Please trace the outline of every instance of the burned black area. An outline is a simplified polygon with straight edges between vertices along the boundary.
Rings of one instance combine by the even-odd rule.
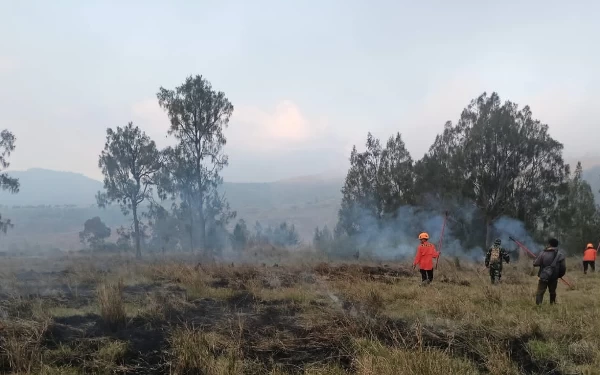
[[[209,283],[210,286],[214,288],[225,288],[229,287],[230,283],[228,279],[221,277],[217,279],[216,279]]]
[[[526,373],[531,374],[562,375],[564,374],[559,368],[559,364],[553,361],[548,360],[544,361],[537,361],[533,359],[527,347],[527,343],[534,337],[528,336],[516,338],[509,341],[509,350],[511,359]]]
[[[471,283],[467,280],[453,278],[443,274],[438,277],[439,282],[452,284],[460,286],[471,286]]]
[[[242,309],[247,308],[255,304],[257,300],[256,296],[250,292],[245,290],[242,290],[237,292],[232,296],[227,299],[227,302],[235,309]]]
[[[342,300],[342,309],[329,303],[313,301],[303,304],[290,299],[263,300],[252,292],[257,284],[268,290],[315,282],[318,274],[325,278],[357,278],[379,282],[393,282],[397,278],[408,277],[412,274],[403,267],[347,265],[332,266],[324,264],[308,270],[291,271],[281,267],[273,267],[263,272],[247,267],[230,267],[227,276],[212,276],[206,284],[214,288],[229,288],[234,291],[228,299],[199,298],[192,301],[187,300],[185,286],[172,280],[123,286],[123,297],[127,303],[154,303],[159,313],[142,313],[128,319],[126,324],[115,331],[107,328],[98,314],[77,314],[52,318],[41,343],[43,351],[52,351],[64,346],[73,348],[75,355],[54,358],[53,364],[57,366],[77,366],[93,374],[92,358],[101,345],[112,340],[127,342],[127,348],[118,373],[127,374],[157,374],[168,373],[170,345],[168,339],[173,329],[185,325],[206,332],[214,332],[230,337],[239,319],[242,323],[240,330],[241,359],[257,363],[265,370],[280,366],[290,373],[300,373],[311,364],[336,364],[353,374],[356,355],[352,340],[356,338],[376,339],[389,347],[412,349],[419,346],[447,351],[451,356],[469,359],[484,373],[491,372],[476,345],[483,338],[474,336],[476,331],[449,332],[434,326],[416,327],[414,322],[387,318],[368,308],[369,301],[354,301]],[[8,291],[0,291],[0,297],[6,297],[0,304],[9,316],[16,316],[28,319],[34,317],[34,304],[39,303],[46,307],[55,306],[70,309],[80,309],[94,304],[96,284],[90,283],[69,284],[68,279],[73,274],[68,272],[43,273],[29,270],[20,273],[20,297],[15,299]],[[534,336],[502,337],[490,337],[491,341],[505,344],[512,361],[526,374],[541,374],[562,375],[556,362],[534,360],[526,347]],[[466,286],[461,280],[440,275],[439,281]],[[308,310],[323,317],[306,322],[302,315]]]
[[[268,303],[261,306],[258,313],[252,315],[246,323],[246,327],[243,332],[244,346],[244,356],[261,363],[266,369],[270,369],[275,363],[284,368],[290,373],[303,373],[303,369],[309,364],[318,363],[335,363],[346,369],[351,369],[352,359],[350,348],[351,344],[349,336],[341,334],[330,334],[332,326],[310,326],[302,325],[296,315],[302,310],[286,305],[279,305],[275,303]]]

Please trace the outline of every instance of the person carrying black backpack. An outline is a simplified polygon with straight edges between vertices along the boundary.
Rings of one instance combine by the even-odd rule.
[[[536,304],[538,305],[542,304],[543,299],[546,289],[549,289],[550,300],[550,304],[554,304],[556,301],[556,291],[559,278],[562,278],[566,272],[566,263],[564,254],[558,250],[558,240],[553,238],[548,241],[548,246],[538,255],[533,264],[534,267],[539,267],[538,277],[539,279],[536,297]]]

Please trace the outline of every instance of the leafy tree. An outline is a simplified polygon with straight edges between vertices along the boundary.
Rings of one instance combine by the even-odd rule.
[[[111,234],[111,229],[103,222],[98,216],[92,218],[85,221],[84,226],[84,230],[79,233],[79,237],[82,244],[88,244],[92,250],[99,250],[103,248],[104,242]]]
[[[254,232],[255,233],[250,236],[250,240],[249,242],[250,246],[255,245],[264,245],[269,243],[269,239],[267,237],[264,229],[261,223],[257,220],[255,223],[254,228]]]
[[[562,159],[562,145],[548,135],[548,126],[533,118],[529,106],[519,109],[517,105],[508,101],[502,104],[498,95],[494,92],[490,97],[485,93],[470,103],[455,126],[450,123],[446,124],[443,134],[439,136],[417,169],[423,175],[418,178],[420,191],[439,197],[453,196],[474,203],[481,212],[485,223],[485,243],[490,244],[490,226],[494,220],[505,214],[523,221],[533,231],[549,227],[550,210],[555,208],[560,192],[564,185],[568,170]]]
[[[269,240],[269,243],[276,246],[286,247],[298,245],[300,243],[298,234],[293,224],[289,225],[287,222],[283,222],[278,226],[274,228],[269,226],[266,231],[266,236]]]
[[[595,244],[599,238],[600,232],[600,211],[598,206],[596,205],[593,192],[590,186],[582,177],[582,166],[579,161],[573,174],[568,183],[568,192],[561,198],[556,211],[556,222],[554,226],[558,237],[563,239],[562,241],[564,249],[573,254],[579,254],[587,243],[591,242]]]
[[[119,249],[125,251],[129,251],[133,248],[131,238],[132,237],[131,230],[122,226],[121,227],[117,229],[118,238],[116,244]]]
[[[239,252],[243,250],[247,247],[250,237],[250,233],[244,220],[240,219],[236,224],[233,231],[232,238],[232,245],[233,249]]]
[[[330,253],[333,242],[333,235],[326,225],[320,230],[317,226],[315,232],[313,239],[313,246],[318,250],[326,253]]]
[[[184,230],[187,235],[186,243],[192,253],[194,251],[195,235],[193,228],[199,214],[191,207],[195,206],[194,202],[198,194],[196,182],[195,170],[191,164],[193,157],[185,145],[180,144],[175,147],[169,147],[164,150],[164,167],[160,176],[158,186],[159,194],[164,200],[169,194],[173,200],[177,198],[182,202],[177,206],[173,206],[173,213],[182,221],[187,222],[184,225]]]
[[[14,135],[7,130],[3,130],[0,134],[0,171],[4,170],[10,166],[8,158],[15,149],[15,143],[16,139]],[[18,193],[20,185],[18,179],[10,177],[7,173],[0,173],[0,189],[8,191],[13,194]],[[0,230],[5,234],[10,226],[12,228],[12,224],[10,220],[3,220],[0,214]]]
[[[207,250],[211,249],[214,255],[219,255],[222,251],[230,242],[230,234],[226,229],[229,222],[237,216],[236,212],[231,210],[229,203],[225,199],[224,195],[220,195],[216,189],[211,189],[205,208],[205,223],[207,230],[207,234],[205,243]]]
[[[211,193],[221,182],[219,175],[220,170],[228,164],[227,156],[223,153],[223,147],[227,142],[222,130],[228,126],[229,120],[234,108],[223,92],[218,92],[213,89],[211,84],[201,76],[187,77],[184,83],[173,90],[169,90],[161,87],[157,95],[160,106],[165,109],[170,119],[171,125],[169,132],[179,141],[180,153],[184,154],[189,157],[179,161],[185,162],[183,170],[189,171],[193,182],[190,191],[194,198],[189,203],[197,207],[199,213],[197,226],[200,234],[200,245],[205,251],[207,246],[205,209],[211,197]]]
[[[172,214],[165,208],[158,204],[151,204],[149,210],[145,215],[149,219],[148,223],[152,231],[150,238],[150,248],[161,251],[161,252],[165,253],[167,249],[174,249],[178,247],[182,238],[186,234],[181,231],[182,223],[176,216]],[[176,204],[174,208],[176,210]]]
[[[161,168],[161,154],[154,143],[139,127],[135,126],[130,122],[125,128],[117,127],[116,131],[111,128],[107,129],[107,134],[105,146],[99,158],[99,165],[104,176],[104,186],[105,192],[99,192],[97,196],[98,206],[103,207],[115,201],[119,203],[124,215],[128,215],[129,211],[133,213],[134,234],[136,253],[136,257],[141,257],[141,245],[142,235],[138,211],[141,203],[152,198],[152,186],[156,184],[156,177]]]
[[[338,226],[336,230],[337,235],[345,234],[351,236],[360,233],[363,229],[363,220],[367,217],[372,220],[379,221],[395,217],[400,207],[414,202],[414,182],[413,161],[399,133],[387,141],[386,146],[382,147],[380,141],[369,133],[367,137],[366,150],[360,154],[354,146],[350,158],[351,165],[346,177],[344,186],[342,190],[343,196],[341,206],[338,215]]]

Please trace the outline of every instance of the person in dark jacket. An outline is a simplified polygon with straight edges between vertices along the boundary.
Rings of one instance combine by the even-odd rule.
[[[556,301],[556,291],[559,278],[563,277],[566,272],[566,266],[564,254],[558,250],[558,240],[553,238],[548,241],[548,246],[538,255],[533,264],[534,267],[539,267],[538,275],[539,281],[536,296],[536,304],[541,305],[546,289],[549,289],[550,300],[550,304],[554,304]],[[551,266],[555,258],[557,257],[554,269],[549,277],[545,278],[542,275],[545,268]]]

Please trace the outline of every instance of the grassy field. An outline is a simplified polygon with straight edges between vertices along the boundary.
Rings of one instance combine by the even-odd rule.
[[[566,278],[574,287],[559,285],[557,305],[549,306],[547,294],[543,307],[534,305],[534,293],[537,280],[528,261],[506,266],[501,285],[491,286],[484,266],[443,258],[432,285],[421,287],[419,273],[410,269],[409,264],[347,263],[324,262],[311,254],[279,255],[277,260],[218,264],[193,258],[155,258],[138,261],[122,256],[102,257],[75,255],[58,258],[4,258],[0,267],[1,287],[0,372],[19,374],[309,374],[313,375],[370,374],[600,374],[600,275],[583,275],[578,260],[570,259]]]

